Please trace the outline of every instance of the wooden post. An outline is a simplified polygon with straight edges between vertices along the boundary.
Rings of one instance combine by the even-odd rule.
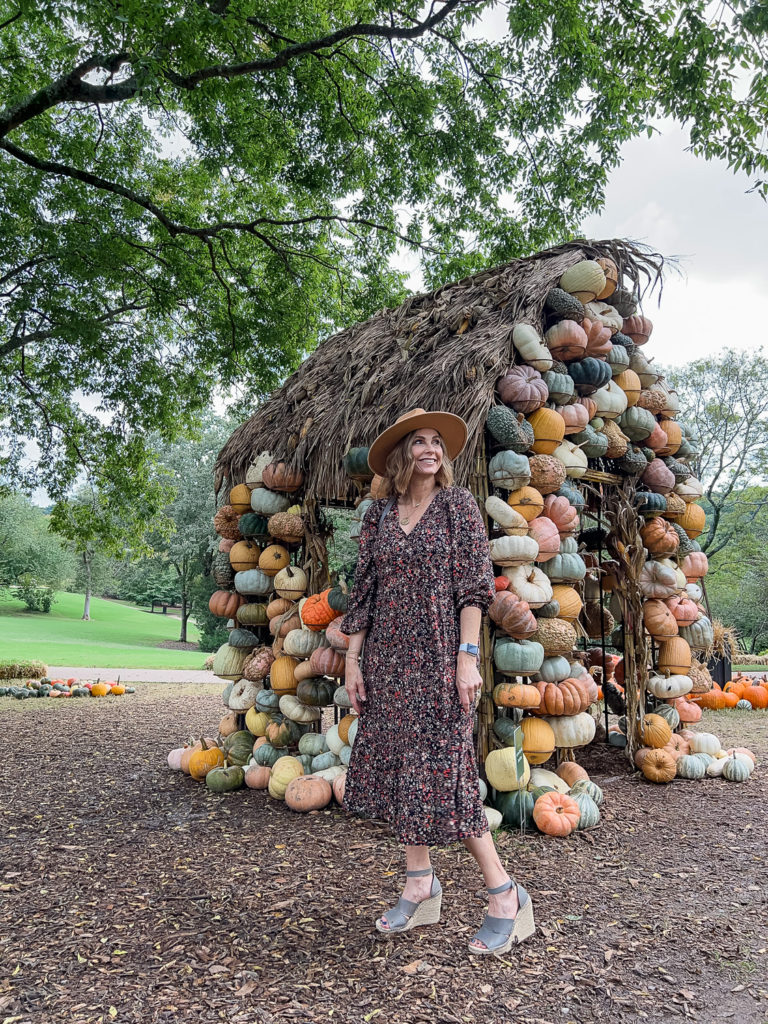
[[[487,618],[484,617],[479,640],[480,652],[480,661],[479,670],[483,680],[483,684],[477,711],[477,724],[476,747],[478,761],[481,769],[490,750],[493,725],[495,717],[495,708],[492,697],[494,686],[494,669],[490,631]],[[473,471],[470,481],[471,490],[476,499],[488,533],[488,518],[485,509],[485,502],[488,495],[488,481],[486,459],[485,439],[482,437],[476,450]]]

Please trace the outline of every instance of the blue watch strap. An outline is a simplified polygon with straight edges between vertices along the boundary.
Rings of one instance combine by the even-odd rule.
[[[479,646],[474,644],[466,643],[461,643],[459,647],[459,652],[465,652],[470,654],[476,657],[479,655]]]

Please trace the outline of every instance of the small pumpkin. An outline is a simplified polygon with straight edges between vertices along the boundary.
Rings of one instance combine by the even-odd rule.
[[[578,827],[581,811],[575,800],[569,796],[555,791],[550,793],[545,793],[535,801],[533,813],[534,821],[538,829],[548,835],[563,837],[567,836]]]

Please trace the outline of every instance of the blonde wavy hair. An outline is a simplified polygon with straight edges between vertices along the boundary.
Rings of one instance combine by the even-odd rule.
[[[383,478],[382,492],[385,497],[394,496],[399,497],[407,491],[415,468],[415,462],[411,450],[413,440],[420,431],[415,429],[399,441],[388,455],[386,462],[386,473]],[[454,478],[452,462],[443,445],[443,455],[441,465],[435,477],[437,486],[443,488],[452,486]]]

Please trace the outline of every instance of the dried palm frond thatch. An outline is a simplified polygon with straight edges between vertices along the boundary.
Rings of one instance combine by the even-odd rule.
[[[306,493],[321,501],[354,496],[354,487],[343,471],[342,458],[350,446],[369,445],[377,434],[410,408],[442,409],[462,416],[469,426],[469,442],[454,466],[457,483],[467,485],[472,472],[474,456],[494,394],[495,382],[513,361],[512,330],[520,321],[540,326],[545,295],[568,267],[585,258],[611,257],[626,281],[642,295],[661,285],[664,258],[636,244],[618,239],[597,242],[575,241],[480,273],[427,294],[414,295],[396,309],[388,309],[325,340],[248,421],[235,431],[218,456],[215,485],[242,483],[252,458],[264,450],[304,470]]]

